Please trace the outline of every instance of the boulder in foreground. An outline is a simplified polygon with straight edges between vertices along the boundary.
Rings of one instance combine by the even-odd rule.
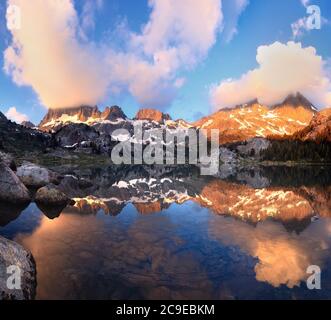
[[[23,183],[25,186],[39,188],[47,185],[47,184],[56,182],[57,180],[56,174],[52,172],[47,169],[31,163],[25,163],[17,169],[17,175]]]
[[[32,201],[28,190],[12,170],[3,163],[0,162],[0,201],[12,203],[26,203]]]
[[[37,192],[35,196],[35,201],[39,204],[45,205],[48,206],[63,206],[68,205],[71,201],[71,199],[67,197],[64,193],[59,190],[53,185],[47,185],[47,186],[40,188]]]
[[[33,258],[30,252],[24,249],[23,247],[16,243],[8,240],[0,236],[0,300],[31,300],[35,298],[36,290],[36,266]],[[7,284],[8,278],[12,275],[7,273],[7,269],[12,266],[18,267],[20,271],[20,277],[21,281],[20,285],[20,289],[9,289]]]

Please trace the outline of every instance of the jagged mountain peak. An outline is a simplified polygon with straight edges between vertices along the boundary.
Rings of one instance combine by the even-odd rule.
[[[127,119],[127,117],[123,111],[119,106],[113,106],[109,107],[106,107],[104,111],[102,113],[101,117],[106,120],[114,121],[117,119]]]
[[[166,114],[158,110],[154,109],[140,109],[134,119],[137,120],[148,120],[155,121],[161,123],[165,122],[166,121],[171,120],[171,118],[169,114]]]
[[[97,106],[78,106],[80,107],[57,109],[50,109],[44,118],[39,125],[39,128],[43,130],[55,129],[69,123],[84,123],[90,125],[101,122],[106,121],[115,121],[118,119],[128,119],[120,107],[117,106],[107,107],[102,113]]]
[[[222,109],[217,112],[194,123],[197,128],[204,129],[220,129],[220,143],[224,144],[228,143],[248,140],[252,138],[259,137],[266,138],[272,136],[279,136],[290,135],[297,131],[302,129],[308,125],[315,114],[316,110],[310,102],[302,94],[298,93],[297,94],[288,96],[283,102],[273,107],[266,106],[260,103],[256,100],[228,109]]]
[[[220,109],[215,113],[222,112],[226,112],[235,110],[244,108],[251,107],[255,105],[258,105],[259,103],[258,99],[254,99],[245,103],[234,105],[236,106],[225,107]]]
[[[272,106],[273,109],[281,107],[288,106],[296,108],[299,107],[303,107],[309,110],[316,112],[317,110],[313,104],[313,103],[309,101],[306,97],[299,92],[295,93],[297,94],[290,94],[286,97],[282,103]]]
[[[35,128],[35,125],[30,121],[24,121],[20,124],[24,127],[29,128]]]

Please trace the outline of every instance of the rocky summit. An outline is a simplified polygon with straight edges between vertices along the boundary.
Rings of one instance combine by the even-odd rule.
[[[290,95],[281,103],[271,107],[260,104],[257,100],[228,109],[222,109],[217,112],[194,123],[194,126],[201,129],[220,129],[220,143],[223,144],[235,142],[245,141],[252,138],[259,137],[266,138],[272,136],[276,136],[291,135],[307,126],[317,112],[312,103],[311,103],[299,93],[296,95]]]
[[[246,141],[253,138],[263,138],[289,136],[307,127],[317,113],[317,110],[311,102],[300,93],[289,95],[283,102],[270,106],[262,105],[256,100],[231,108],[221,109],[217,112],[209,116],[203,118],[193,123],[189,123],[183,120],[172,120],[170,116],[158,110],[150,109],[143,109],[139,110],[133,119],[128,119],[120,107],[116,106],[112,107],[108,107],[102,112],[96,107],[83,106],[77,108],[49,110],[48,113],[39,125],[39,130],[57,132],[62,128],[69,125],[84,125],[94,128],[98,133],[111,136],[116,129],[125,129],[131,132],[136,121],[142,121],[144,126],[144,130],[146,130],[163,126],[170,129],[176,129],[180,128],[184,129],[193,128],[197,130],[204,129],[208,130],[213,129],[220,129],[220,144],[223,144]]]
[[[163,123],[166,121],[171,120],[171,118],[169,114],[165,114],[158,110],[150,109],[142,109],[140,110],[139,110],[135,118],[135,120],[145,120],[154,121],[159,123]]]
[[[98,123],[105,123],[127,118],[123,111],[117,106],[109,107],[105,108],[104,112],[99,111],[98,107],[84,106],[79,107],[58,109],[50,109],[39,125],[39,129],[44,130],[42,131],[56,130],[67,124],[74,123],[81,124],[94,125]]]
[[[24,127],[29,128],[31,129],[36,127],[32,122],[28,121],[24,121],[20,124]]]

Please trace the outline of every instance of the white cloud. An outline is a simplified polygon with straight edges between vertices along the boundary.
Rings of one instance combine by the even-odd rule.
[[[310,4],[310,0],[300,0],[303,6],[306,7]]]
[[[208,51],[214,44],[223,19],[221,0],[207,0],[203,1],[197,0],[149,0],[152,10],[149,21],[143,28],[140,34],[131,33],[130,53],[120,57],[122,61],[115,66],[120,78],[127,83],[129,91],[137,98],[138,102],[148,107],[156,106],[160,108],[167,106],[176,95],[177,88],[183,85],[183,80],[177,77],[178,70],[188,70],[192,68],[207,55]]]
[[[5,114],[5,115],[8,119],[20,124],[21,123],[24,121],[29,121],[29,120],[28,116],[24,114],[17,111],[16,107],[12,107],[8,109],[8,110]]]
[[[145,25],[141,34],[133,36],[133,44],[142,48],[145,54],[153,56],[155,61],[160,55],[165,56],[169,56],[186,65],[195,63],[199,58],[204,57],[210,48],[216,42],[216,34],[222,18],[221,1],[217,0],[209,0],[202,2],[199,0],[148,0],[152,10],[149,22]]]
[[[82,11],[81,20],[82,22],[82,26],[83,30],[87,31],[95,28],[95,13],[103,8],[103,0],[85,0]]]
[[[224,28],[223,32],[224,34],[224,38],[226,42],[230,42],[233,38],[238,32],[237,25],[238,25],[238,21],[241,15],[249,4],[249,0],[224,0],[223,2],[224,20]]]
[[[309,31],[308,25],[307,22],[308,18],[306,17],[305,17],[298,19],[298,20],[291,24],[293,38],[295,39],[302,36],[305,32],[305,31]]]
[[[40,0],[29,1],[23,0],[8,0],[9,4],[16,4],[21,8],[22,24],[20,29],[11,31],[13,38],[12,43],[4,52],[5,65],[4,69],[18,85],[29,85],[36,91],[42,103],[49,108],[55,108],[85,104],[94,104],[105,96],[108,84],[107,76],[103,67],[101,54],[94,45],[86,42],[80,41],[77,35],[80,29],[77,14],[71,1],[67,0],[50,1]]]
[[[321,57],[316,54],[316,50],[312,47],[303,48],[300,43],[289,42],[286,44],[276,42],[268,46],[260,46],[257,51],[257,61],[259,65],[256,69],[250,71],[242,75],[240,79],[234,80],[230,79],[222,82],[211,89],[211,103],[215,109],[228,107],[247,102],[256,98],[263,104],[272,105],[282,101],[285,97],[291,93],[301,92],[318,107],[324,107],[331,104],[331,80],[326,68],[326,64]]]
[[[181,70],[188,70],[205,58],[210,48],[214,45],[222,20],[221,0],[149,0],[151,11],[150,18],[139,34],[127,32],[126,50],[120,51],[110,45],[96,44],[88,40],[87,31],[94,27],[94,15],[98,5],[93,4],[90,0],[86,1],[80,18],[75,10],[73,0],[36,0],[32,1],[20,0],[7,0],[11,4],[17,4],[21,9],[23,20],[21,29],[12,31],[13,41],[4,53],[5,62],[4,69],[18,85],[27,85],[33,88],[44,105],[50,108],[56,108],[88,104],[94,104],[103,99],[108,91],[128,90],[139,103],[147,107],[164,107],[170,104],[182,82],[176,75]]]

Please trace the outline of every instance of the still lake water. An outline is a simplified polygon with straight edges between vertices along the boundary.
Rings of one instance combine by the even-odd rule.
[[[115,177],[108,172],[97,170],[82,172],[72,169],[68,170],[63,188],[76,199],[76,205],[55,213],[40,209],[33,203],[23,210],[16,212],[0,207],[0,235],[18,242],[31,251],[35,259],[37,267],[37,299],[311,299],[331,298],[331,185],[329,177],[330,172],[327,168],[317,173],[313,169],[285,172],[271,171],[240,173],[230,179],[210,178],[189,175],[152,178],[146,173],[127,171]],[[322,290],[307,290],[307,268],[311,265],[319,265],[322,271]],[[84,184],[85,179],[92,181],[92,185]]]

